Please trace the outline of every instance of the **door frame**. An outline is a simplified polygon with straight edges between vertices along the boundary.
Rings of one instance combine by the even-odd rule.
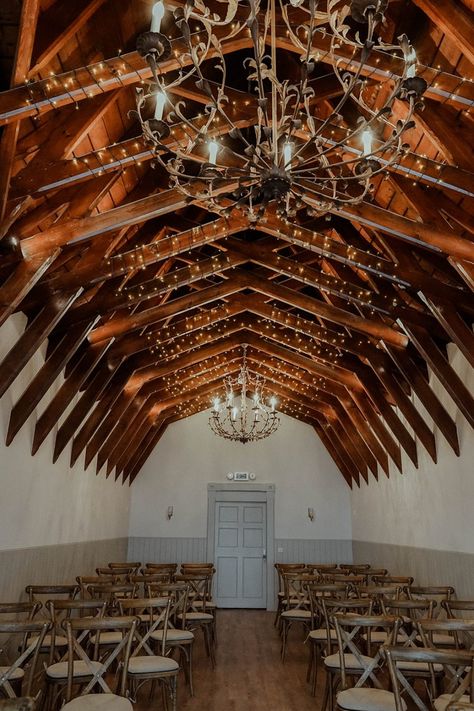
[[[266,610],[275,610],[275,579],[274,572],[275,552],[274,543],[275,537],[274,532],[275,484],[241,483],[208,483],[207,546],[207,558],[212,561],[215,553],[215,515],[217,502],[254,503],[266,503],[266,537],[267,541],[266,552]]]

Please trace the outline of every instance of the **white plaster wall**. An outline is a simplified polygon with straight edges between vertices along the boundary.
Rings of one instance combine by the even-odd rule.
[[[415,468],[409,459],[403,454],[403,475],[392,465],[389,479],[380,473],[378,485],[374,479],[369,480],[369,486],[362,482],[360,489],[355,488],[352,493],[353,540],[468,553],[474,553],[474,432],[437,379],[432,375],[430,384],[457,423],[461,454],[458,459],[440,432],[434,427],[437,445],[438,461],[435,465],[422,446],[418,441],[419,469]],[[463,382],[472,392],[474,388],[474,371],[456,347],[451,344],[449,351],[451,363]],[[429,425],[434,424],[419,402],[415,399],[416,404]]]
[[[260,442],[245,444],[229,442],[213,434],[208,425],[209,412],[204,412],[171,425],[133,484],[130,523],[130,536],[143,537],[205,537],[207,533],[207,483],[212,482],[225,482],[228,471],[247,471],[256,473],[259,483],[274,483],[276,487],[275,518],[275,537],[285,539],[351,539],[351,521],[349,488],[312,428],[293,419],[283,416],[279,430],[269,438]],[[313,507],[316,515],[313,523],[307,517],[307,507]],[[165,511],[171,504],[174,508],[174,516],[169,522]]]
[[[130,488],[117,483],[113,477],[106,480],[104,473],[97,477],[93,465],[84,472],[82,456],[73,468],[69,467],[70,443],[56,463],[52,463],[55,428],[33,458],[30,453],[34,428],[37,416],[34,412],[9,447],[4,446],[11,408],[44,361],[42,355],[38,352],[0,401],[0,550],[128,537]],[[23,332],[25,320],[22,315],[16,315],[8,320],[0,330],[0,361]],[[50,391],[39,404],[37,410],[41,414],[53,395]],[[57,382],[51,389],[55,393],[61,382]]]

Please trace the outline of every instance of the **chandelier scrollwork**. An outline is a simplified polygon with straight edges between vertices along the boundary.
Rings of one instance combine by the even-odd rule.
[[[405,150],[404,135],[414,125],[412,117],[427,86],[424,79],[416,75],[417,55],[406,34],[393,43],[385,43],[376,33],[383,21],[389,0],[328,0],[322,13],[319,0],[252,0],[223,2],[225,9],[221,17],[202,0],[188,0],[173,12],[173,19],[185,48],[176,58],[179,68],[172,74],[161,73],[172,54],[170,39],[160,32],[162,16],[171,12],[162,1],[155,4],[151,30],[138,38],[137,49],[150,65],[153,79],[148,88],[137,89],[137,113],[146,143],[152,148],[158,166],[168,172],[171,185],[192,201],[201,201],[212,211],[228,215],[235,207],[243,210],[251,221],[257,220],[272,202],[279,213],[289,215],[304,206],[314,216],[359,203],[371,194],[374,178],[395,163]],[[249,88],[249,100],[236,107],[238,92],[229,89],[229,82],[235,75],[235,66],[229,67],[226,45],[247,36],[250,54],[242,61]],[[318,118],[314,107],[318,99],[317,64],[323,60],[331,64],[339,85],[335,105],[324,118]],[[300,56],[300,80],[292,78],[281,61],[278,65],[277,50],[286,43]],[[205,105],[201,115],[194,118],[184,97],[192,82]],[[398,63],[397,73],[372,72],[381,57]],[[395,102],[405,103],[405,108],[394,117]],[[292,18],[296,11],[303,19],[296,25]],[[381,101],[373,99],[374,87]],[[352,120],[343,117],[345,109]]]
[[[278,428],[280,424],[280,418],[276,410],[276,398],[272,395],[268,400],[268,405],[264,403],[265,393],[265,379],[258,375],[253,376],[248,369],[246,354],[247,346],[243,344],[243,361],[238,377],[226,376],[225,381],[225,396],[222,402],[219,397],[214,398],[213,408],[209,420],[209,425],[215,434],[230,440],[244,443],[261,440],[273,434]]]

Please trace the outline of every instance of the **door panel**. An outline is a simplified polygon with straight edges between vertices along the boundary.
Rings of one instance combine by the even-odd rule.
[[[233,503],[216,502],[216,525],[215,537],[216,545],[215,556],[216,568],[216,597],[218,607],[266,608],[266,503]]]

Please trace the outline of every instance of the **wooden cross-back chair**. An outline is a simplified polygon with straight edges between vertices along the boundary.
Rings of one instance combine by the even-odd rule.
[[[170,582],[172,578],[173,578],[177,571],[178,565],[177,563],[147,563],[145,567],[142,567],[141,572],[145,575],[150,574],[167,573],[170,577]]]
[[[136,701],[140,687],[147,682],[152,682],[152,690],[156,682],[160,683],[164,697],[164,702],[167,709],[167,696],[171,702],[171,708],[175,711],[177,695],[177,681],[179,669],[179,664],[166,654],[166,641],[170,611],[172,602],[170,598],[157,597],[159,598],[149,598],[121,600],[119,604],[122,612],[132,613],[140,619],[146,614],[148,618],[146,622],[137,626],[135,633],[135,639],[129,661],[127,675],[132,700]],[[157,638],[155,634],[158,630],[162,631],[159,643],[158,655],[153,648],[157,643]]]
[[[285,596],[283,602],[284,608],[280,615],[281,647],[281,658],[284,662],[287,649],[289,631],[294,624],[299,624],[303,626],[303,630],[308,634],[314,626],[313,612],[310,600],[308,586],[312,584],[316,584],[320,579],[318,575],[315,576],[305,573],[294,574],[293,572],[284,572],[283,577]]]
[[[332,670],[333,680],[336,675],[340,677],[340,690],[336,696],[336,707],[342,711],[365,711],[370,708],[378,711],[393,711],[395,705],[394,694],[384,689],[381,677],[385,660],[383,649],[386,644],[395,644],[401,620],[397,616],[352,615],[336,613],[333,618],[338,640],[338,671]],[[334,685],[327,687],[329,707],[333,708]],[[373,633],[382,633],[383,641],[373,639]],[[356,683],[351,685],[349,679],[356,678]]]
[[[324,711],[329,703],[330,711],[333,709],[333,700],[334,678],[339,672],[339,659],[337,650],[337,634],[334,617],[336,614],[349,615],[368,616],[372,615],[373,601],[369,598],[360,599],[356,598],[337,599],[322,597],[321,602],[323,612],[327,637],[326,648],[326,654],[324,658],[324,666],[326,674],[325,688],[322,709]]]
[[[92,587],[97,586],[112,585],[117,583],[117,579],[115,575],[105,576],[99,576],[79,576],[76,578],[80,591],[80,595],[81,599],[91,599],[91,591]]]
[[[185,674],[186,682],[189,686],[190,695],[194,696],[193,683],[192,662],[194,639],[193,631],[185,628],[183,615],[188,607],[189,587],[186,583],[176,583],[152,584],[149,587],[149,595],[153,597],[165,595],[171,599],[168,627],[166,634],[165,653],[172,652],[178,649],[180,664]],[[164,634],[163,630],[156,630],[152,636],[157,642],[161,642]]]
[[[277,608],[274,623],[275,626],[279,626],[281,612],[285,609],[284,603],[285,595],[285,591],[283,578],[283,574],[292,572],[295,574],[303,573],[306,569],[305,564],[301,563],[290,564],[280,563],[275,563],[274,566],[277,573],[278,579]]]
[[[455,597],[455,587],[442,585],[443,586],[412,586],[407,587],[406,592],[411,599],[424,598],[432,599],[437,602],[437,606],[436,611],[438,615],[444,615],[444,609],[441,603],[445,600],[449,601]]]
[[[194,632],[195,629],[200,629],[203,634],[207,654],[211,661],[212,666],[215,667],[216,625],[215,610],[209,609],[208,605],[211,595],[212,573],[206,574],[184,574],[176,575],[175,582],[188,585],[188,589],[187,609],[183,612],[178,614],[178,620],[181,622],[184,629],[190,629]]]
[[[151,573],[147,575],[140,574],[128,576],[127,581],[129,583],[137,586],[137,595],[141,597],[147,596],[150,585],[156,585],[161,583],[165,584],[170,582],[170,575],[167,573]]]
[[[112,616],[118,612],[118,603],[120,599],[128,599],[136,597],[137,591],[137,584],[123,583],[110,584],[97,585],[97,584],[87,586],[88,595],[92,599],[106,600],[106,608],[107,614]]]
[[[357,588],[358,596],[361,598],[367,597],[372,599],[374,603],[373,610],[375,614],[382,614],[382,600],[390,601],[391,600],[399,600],[402,594],[403,590],[400,586],[383,586],[369,585],[367,586],[361,586]]]
[[[340,569],[344,569],[354,573],[358,573],[359,571],[363,571],[370,570],[372,566],[368,563],[354,564],[346,564],[342,563],[338,565]]]
[[[0,621],[0,698],[15,698],[32,695],[40,653],[44,640],[50,628],[50,623],[45,620],[37,621],[31,620],[26,622],[18,621]]]
[[[326,652],[328,632],[326,628],[322,599],[343,600],[348,599],[349,589],[349,585],[342,583],[329,583],[323,584],[319,583],[315,584],[308,584],[308,592],[312,614],[313,626],[308,635],[306,640],[310,645],[310,650],[307,674],[307,680],[311,685],[311,692],[314,697],[316,693],[317,674],[323,652]],[[329,633],[335,643],[337,640],[335,629],[330,629]]]
[[[66,684],[66,705],[62,707],[66,711],[87,711],[100,708],[101,711],[132,711],[132,705],[126,697],[126,677],[132,642],[137,622],[134,617],[124,617],[116,618],[105,617],[101,618],[82,618],[65,621],[68,640],[68,654],[66,663],[66,678],[60,676],[59,683]],[[118,635],[116,644],[108,647],[104,654],[101,636],[112,632]],[[118,686],[115,683],[115,675],[110,674],[117,665],[119,672]],[[81,692],[74,698],[74,689],[77,685]],[[99,696],[93,692],[99,690]],[[48,669],[47,674],[52,672]]]
[[[401,619],[401,623],[398,635],[396,640],[396,644],[408,647],[418,645],[418,637],[419,633],[416,623],[421,619],[431,619],[437,603],[433,600],[427,599],[419,599],[415,600],[405,599],[388,599],[382,598],[381,602],[383,615],[396,615]]]
[[[474,704],[474,686],[473,677],[474,651],[460,650],[440,650],[431,648],[388,646],[383,650],[387,658],[396,705],[396,711],[405,711],[406,707],[405,699],[410,702],[410,708],[415,708],[421,711],[452,711],[459,703],[468,705],[463,708],[467,708]],[[415,664],[424,664],[430,671],[430,682],[426,688],[428,697],[421,693],[420,687],[415,687],[412,678],[406,675],[406,667]],[[442,676],[444,687],[439,694],[438,687],[438,680]]]
[[[124,575],[124,576],[133,574],[137,574],[141,567],[141,562],[109,562],[108,567],[111,570],[116,574],[121,576]]]
[[[442,600],[441,605],[444,609],[448,618],[460,617],[464,619],[470,619],[474,618],[474,600],[454,600]]]

